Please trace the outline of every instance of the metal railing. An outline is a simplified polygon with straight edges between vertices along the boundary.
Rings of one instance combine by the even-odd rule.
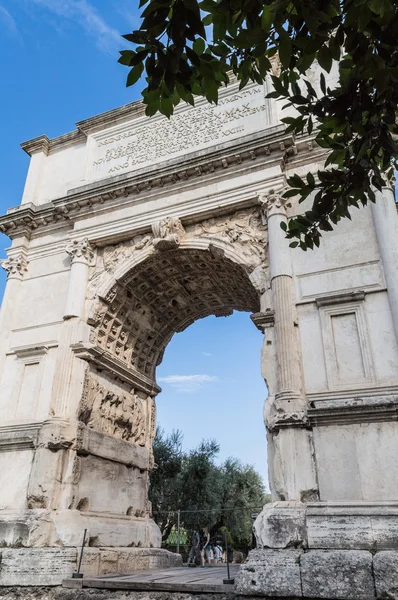
[[[198,514],[196,522],[208,526],[211,533],[211,538],[220,537],[225,538],[224,531],[212,528],[211,523],[215,516],[224,515],[226,522],[228,514],[234,513],[249,515],[252,524],[263,506],[247,507],[240,507],[234,506],[224,508],[183,510],[179,509],[159,511],[153,511],[153,516],[158,523],[160,521],[159,516],[165,515],[173,525],[167,537],[162,543],[170,550],[180,554],[182,550],[186,552],[187,548],[192,546],[191,540],[194,528],[190,524],[187,528],[186,523],[187,519],[192,524],[193,520],[193,515]],[[252,548],[255,547],[255,540],[253,534],[251,544],[247,544]]]

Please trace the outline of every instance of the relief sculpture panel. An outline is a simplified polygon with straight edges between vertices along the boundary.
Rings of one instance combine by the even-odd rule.
[[[145,446],[149,435],[146,424],[147,420],[148,400],[142,393],[122,385],[111,379],[90,370],[86,376],[83,395],[79,410],[78,418],[90,428],[118,439],[143,446]]]

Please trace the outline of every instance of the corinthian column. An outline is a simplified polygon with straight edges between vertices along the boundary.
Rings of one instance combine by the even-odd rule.
[[[278,384],[276,399],[278,403],[282,402],[289,405],[289,412],[302,410],[305,405],[302,394],[301,371],[299,343],[296,328],[297,319],[294,300],[293,277],[290,250],[284,233],[280,226],[282,222],[287,223],[286,200],[276,193],[272,193],[261,198],[264,214],[268,224],[269,256],[269,264],[273,306],[275,313],[275,325],[277,364],[278,371],[277,376]]]
[[[66,251],[71,258],[71,269],[67,296],[64,314],[64,319],[68,319],[74,317],[83,317],[84,311],[86,293],[89,271],[89,267],[93,259],[94,255],[93,249],[88,239],[86,238],[82,240],[76,240],[72,242],[66,247]]]
[[[272,304],[274,315],[274,332],[277,376],[276,386],[266,401],[264,413],[268,436],[268,461],[270,486],[274,500],[279,500],[305,502],[318,499],[318,488],[312,450],[312,435],[306,414],[306,402],[302,382],[301,356],[294,296],[293,273],[289,244],[281,227],[282,222],[287,222],[286,201],[279,194],[272,192],[268,195],[260,198],[268,228],[268,246]],[[266,363],[263,369],[266,373],[267,367]]]

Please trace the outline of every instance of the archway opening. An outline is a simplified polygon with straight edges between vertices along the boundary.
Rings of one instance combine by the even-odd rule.
[[[133,396],[146,415],[146,433],[137,441],[151,453],[156,421],[153,398],[160,390],[155,379],[165,350],[173,336],[182,332],[194,323],[191,332],[213,324],[229,322],[229,352],[235,346],[234,361],[235,380],[239,370],[244,371],[242,351],[244,344],[240,337],[238,320],[256,341],[251,353],[253,358],[250,362],[251,372],[256,371],[257,382],[261,382],[261,361],[260,356],[261,336],[250,321],[247,313],[260,313],[260,297],[264,290],[264,281],[260,289],[253,276],[254,266],[235,253],[230,253],[216,242],[208,242],[204,248],[181,246],[174,249],[150,250],[142,261],[116,275],[116,282],[101,299],[95,318],[92,340],[105,356],[112,355],[118,374],[123,372],[117,365],[124,364],[129,379],[134,382],[134,389],[128,392],[128,397]],[[265,432],[262,416],[262,404],[267,391],[262,381],[262,389],[252,406],[248,401],[248,392],[242,392],[242,401],[234,424],[235,432],[230,434],[235,440],[236,451],[225,444],[219,459],[224,460],[229,454],[242,459],[244,463],[253,462],[238,448],[242,443],[249,444],[250,436],[243,443],[239,431],[239,424],[250,431],[250,425],[241,424],[251,412],[256,422],[257,435],[262,430],[262,440],[259,446],[259,455],[264,455],[263,474],[265,463]],[[202,423],[202,439],[216,437],[214,430]],[[222,394],[222,380],[231,379],[229,374],[222,375],[202,373],[220,380],[220,394]],[[230,391],[225,385],[225,397],[235,386],[235,394],[238,386],[230,380]],[[184,353],[194,354],[195,349],[190,342]],[[216,349],[219,356],[225,355],[225,347]],[[154,465],[153,455],[149,463],[148,475]],[[225,338],[225,333],[220,332],[215,338]],[[185,375],[175,370],[168,375]],[[120,399],[116,390],[115,406]],[[214,319],[214,317],[230,317],[230,319]],[[130,442],[137,443],[136,438],[129,438]],[[161,374],[158,383],[164,386],[162,379]],[[209,350],[203,349],[204,353],[212,354]],[[175,336],[176,344],[181,337]],[[119,422],[114,422],[116,431]],[[122,402],[119,412],[124,410]],[[245,383],[245,373],[242,378]]]
[[[264,422],[262,416],[266,388],[260,372],[260,360],[262,337],[251,321],[248,313],[236,312],[226,318],[216,318],[212,316],[197,321],[184,331],[175,335],[167,346],[162,362],[157,369],[157,381],[163,390],[157,397],[157,422],[166,431],[179,430],[184,434],[183,447],[187,450],[197,447],[203,439],[216,439],[220,446],[218,462],[222,462],[230,456],[254,466],[267,485],[266,443]]]
[[[95,342],[102,348],[115,355],[130,367],[146,377],[154,380],[156,367],[162,360],[164,350],[174,334],[182,331],[198,319],[211,315],[220,316],[230,316],[234,310],[254,313],[260,310],[259,294],[249,277],[249,268],[226,257],[223,250],[210,245],[208,250],[180,249],[164,252],[156,252],[122,276],[104,298],[101,307],[96,316]]]

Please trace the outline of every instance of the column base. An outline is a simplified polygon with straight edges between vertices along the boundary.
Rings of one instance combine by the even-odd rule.
[[[278,502],[265,506],[254,525],[258,548],[250,553],[248,559],[236,577],[235,591],[238,595],[277,598],[283,597],[292,598],[336,600],[368,600],[398,598],[398,503],[323,503]]]
[[[83,538],[84,529],[87,529],[87,542],[90,547],[126,547],[159,548],[161,544],[161,533],[155,522],[149,517],[138,518],[133,516],[103,513],[85,512],[69,509],[63,510],[30,509],[21,511],[4,510],[0,511],[0,548],[5,547],[53,547],[64,548],[81,546]]]
[[[69,578],[76,572],[81,549],[77,547],[68,548],[0,548],[0,586],[32,586],[36,587],[51,586],[59,586],[65,578]],[[87,577],[93,577],[99,575],[117,573],[128,573],[132,571],[182,566],[182,556],[159,548],[108,548],[104,547],[98,548],[89,547],[84,550],[81,572]]]
[[[376,594],[374,564],[374,558],[371,552],[360,550],[307,550],[290,548],[286,550],[261,549],[251,551],[248,561],[244,564],[235,579],[235,588],[237,593],[246,596],[259,596],[271,598],[287,597],[292,598],[309,598],[331,600],[376,600]]]

